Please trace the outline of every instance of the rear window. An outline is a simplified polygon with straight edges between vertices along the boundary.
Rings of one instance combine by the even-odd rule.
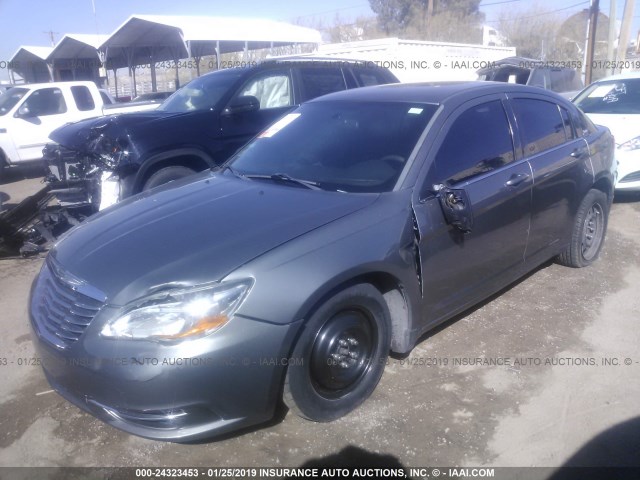
[[[323,95],[347,89],[341,67],[308,67],[306,68],[300,68],[300,76],[305,100],[309,100]]]
[[[355,68],[351,70],[357,81],[359,86],[371,86],[390,83],[392,81],[387,73],[378,69],[374,68],[369,68],[365,69],[359,68]]]
[[[577,96],[573,103],[584,112],[595,114],[635,114],[640,113],[640,78],[633,79],[613,80],[594,83]]]
[[[564,123],[557,104],[543,100],[518,98],[513,100],[513,106],[524,147],[524,156],[531,156],[565,143],[566,139]]]
[[[72,94],[79,111],[87,111],[95,109],[95,104],[91,94],[87,86],[72,86],[71,89]]]

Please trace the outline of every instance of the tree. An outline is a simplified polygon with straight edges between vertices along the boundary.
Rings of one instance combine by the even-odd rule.
[[[457,42],[476,42],[481,40],[481,24],[484,19],[484,15],[479,9],[481,0],[369,0],[371,9],[376,13],[379,26],[388,35],[395,35],[415,39]]]

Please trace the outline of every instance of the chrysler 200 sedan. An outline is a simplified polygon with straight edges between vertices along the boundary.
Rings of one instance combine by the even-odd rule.
[[[305,104],[266,129],[222,167],[142,193],[104,211],[69,232],[50,252],[30,292],[30,320],[47,379],[55,390],[71,402],[117,428],[152,439],[187,441],[209,437],[268,420],[282,400],[292,411],[312,421],[329,422],[351,411],[371,395],[382,374],[388,352],[407,354],[426,331],[493,294],[551,257],[570,267],[585,267],[596,259],[603,245],[613,190],[613,140],[607,128],[594,126],[575,106],[554,94],[530,87],[491,82],[370,87],[328,95]]]

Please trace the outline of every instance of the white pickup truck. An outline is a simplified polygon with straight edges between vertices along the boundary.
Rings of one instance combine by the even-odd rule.
[[[159,103],[112,104],[111,100],[105,92],[98,89],[95,83],[87,81],[72,81],[22,85],[16,86],[0,96],[0,178],[6,166],[41,160],[43,147],[50,141],[48,137],[51,132],[64,124],[92,117],[112,114],[155,109]]]

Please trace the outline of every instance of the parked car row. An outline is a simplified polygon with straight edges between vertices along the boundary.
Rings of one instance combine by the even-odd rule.
[[[188,441],[210,437],[269,420],[281,402],[306,419],[327,422],[346,415],[369,397],[380,380],[389,351],[407,355],[425,332],[495,293],[551,257],[570,267],[585,267],[597,259],[603,245],[615,183],[614,140],[607,127],[595,126],[575,105],[553,93],[534,87],[492,82],[470,82],[433,85],[387,85],[356,89],[372,71],[343,69],[332,74],[304,66],[296,71],[285,63],[258,71],[227,71],[198,79],[172,96],[155,112],[81,122],[56,131],[60,161],[70,152],[76,163],[99,166],[119,181],[132,177],[131,186],[115,190],[120,203],[99,213],[65,235],[50,252],[32,288],[28,313],[47,381],[66,399],[115,427],[137,435],[161,440]],[[194,128],[211,146],[184,145],[163,156],[162,138],[190,137]],[[175,168],[196,170],[215,167],[150,190],[164,171],[166,180],[182,176]],[[329,89],[343,90],[294,106]],[[233,151],[257,131],[261,133],[233,155]],[[172,164],[182,157],[205,163]]]
[[[20,85],[15,86],[0,96],[0,178],[5,167],[41,160],[43,156],[43,148],[50,141],[49,136],[53,130],[70,122],[103,115],[128,112],[156,108],[155,104],[139,104],[134,106],[111,104],[111,99],[92,82],[75,81]]]
[[[44,157],[51,169],[54,181],[64,182],[73,188],[79,185],[84,191],[77,200],[81,202],[93,201],[99,210],[137,193],[221,164],[261,130],[303,102],[328,93],[364,86],[399,82],[391,72],[383,68],[365,67],[357,62],[294,58],[267,61],[250,68],[227,69],[201,76],[179,90],[154,111],[92,119],[65,126],[52,132],[50,137],[55,143],[44,151]]]

